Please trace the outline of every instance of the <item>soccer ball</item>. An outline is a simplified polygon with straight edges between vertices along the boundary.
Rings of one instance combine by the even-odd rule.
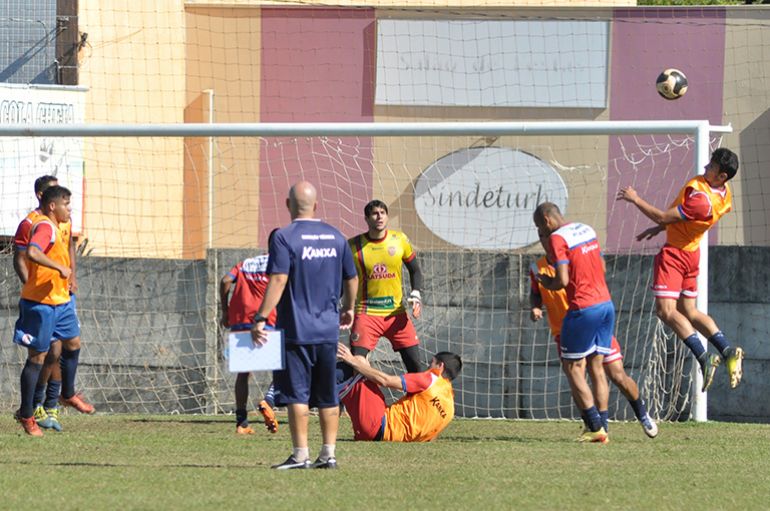
[[[688,85],[687,79],[684,73],[677,69],[671,68],[663,71],[658,77],[656,83],[656,88],[659,94],[664,98],[668,100],[672,100],[680,98],[686,93]]]

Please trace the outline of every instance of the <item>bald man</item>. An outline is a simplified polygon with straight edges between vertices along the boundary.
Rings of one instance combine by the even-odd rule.
[[[274,385],[288,406],[289,420],[293,446],[292,455],[284,462],[273,466],[274,469],[337,468],[335,449],[339,418],[339,403],[336,385],[336,353],[340,328],[349,329],[353,322],[358,279],[353,257],[345,237],[335,228],[316,218],[317,200],[316,190],[309,182],[301,181],[291,187],[286,203],[293,222],[276,232],[269,246],[269,259],[266,270],[269,280],[263,301],[253,321],[252,337],[257,344],[266,341],[265,323],[270,312],[275,308],[278,314],[276,327],[284,331],[285,349],[285,369],[274,372]],[[308,420],[310,407],[318,407],[323,440],[323,445],[315,462],[310,461],[308,443]],[[343,302],[340,308],[340,288]]]

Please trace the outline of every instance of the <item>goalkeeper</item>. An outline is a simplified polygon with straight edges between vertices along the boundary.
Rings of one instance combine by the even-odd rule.
[[[424,370],[419,353],[419,342],[416,331],[402,302],[402,267],[406,264],[412,290],[407,301],[411,306],[414,318],[418,319],[421,314],[421,290],[423,277],[415,253],[407,236],[402,232],[388,229],[388,206],[380,200],[371,200],[364,209],[368,231],[350,239],[349,244],[353,254],[359,279],[354,322],[351,330],[350,343],[353,355],[365,356],[376,347],[380,337],[385,337],[390,341],[394,351],[400,354],[407,372],[414,373]]]
[[[421,442],[432,441],[454,418],[454,393],[451,383],[461,371],[462,363],[458,355],[448,352],[442,352],[435,354],[427,371],[400,375],[389,375],[371,367],[365,357],[353,355],[346,345],[339,343],[336,356],[344,363],[338,364],[338,379],[349,377],[339,385],[339,396],[351,419],[354,433],[354,440],[368,441]],[[386,407],[384,396],[378,386],[404,391],[406,395],[391,405]]]

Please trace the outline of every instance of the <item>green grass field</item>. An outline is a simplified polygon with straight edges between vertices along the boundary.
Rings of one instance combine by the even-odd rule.
[[[436,442],[424,444],[353,443],[349,420],[343,418],[337,450],[339,471],[275,471],[268,468],[291,453],[286,417],[281,417],[281,430],[274,436],[260,429],[257,435],[236,438],[232,416],[63,416],[65,432],[36,439],[25,436],[7,412],[0,419],[0,508],[91,509],[398,509],[679,509],[767,509],[770,505],[770,425],[722,423],[663,423],[658,439],[648,440],[637,423],[611,423],[609,445],[585,445],[574,442],[581,428],[577,422],[455,420]],[[320,441],[318,421],[311,420],[311,456],[316,456]]]

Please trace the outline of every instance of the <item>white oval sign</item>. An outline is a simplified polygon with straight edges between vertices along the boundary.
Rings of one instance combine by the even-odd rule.
[[[429,166],[417,179],[415,189],[415,208],[422,222],[435,234],[449,243],[467,248],[499,250],[520,248],[538,242],[538,237],[532,219],[533,212],[538,204],[548,201],[553,202],[565,213],[568,193],[564,182],[552,166],[537,157],[519,150],[495,147],[463,149],[446,155]]]

